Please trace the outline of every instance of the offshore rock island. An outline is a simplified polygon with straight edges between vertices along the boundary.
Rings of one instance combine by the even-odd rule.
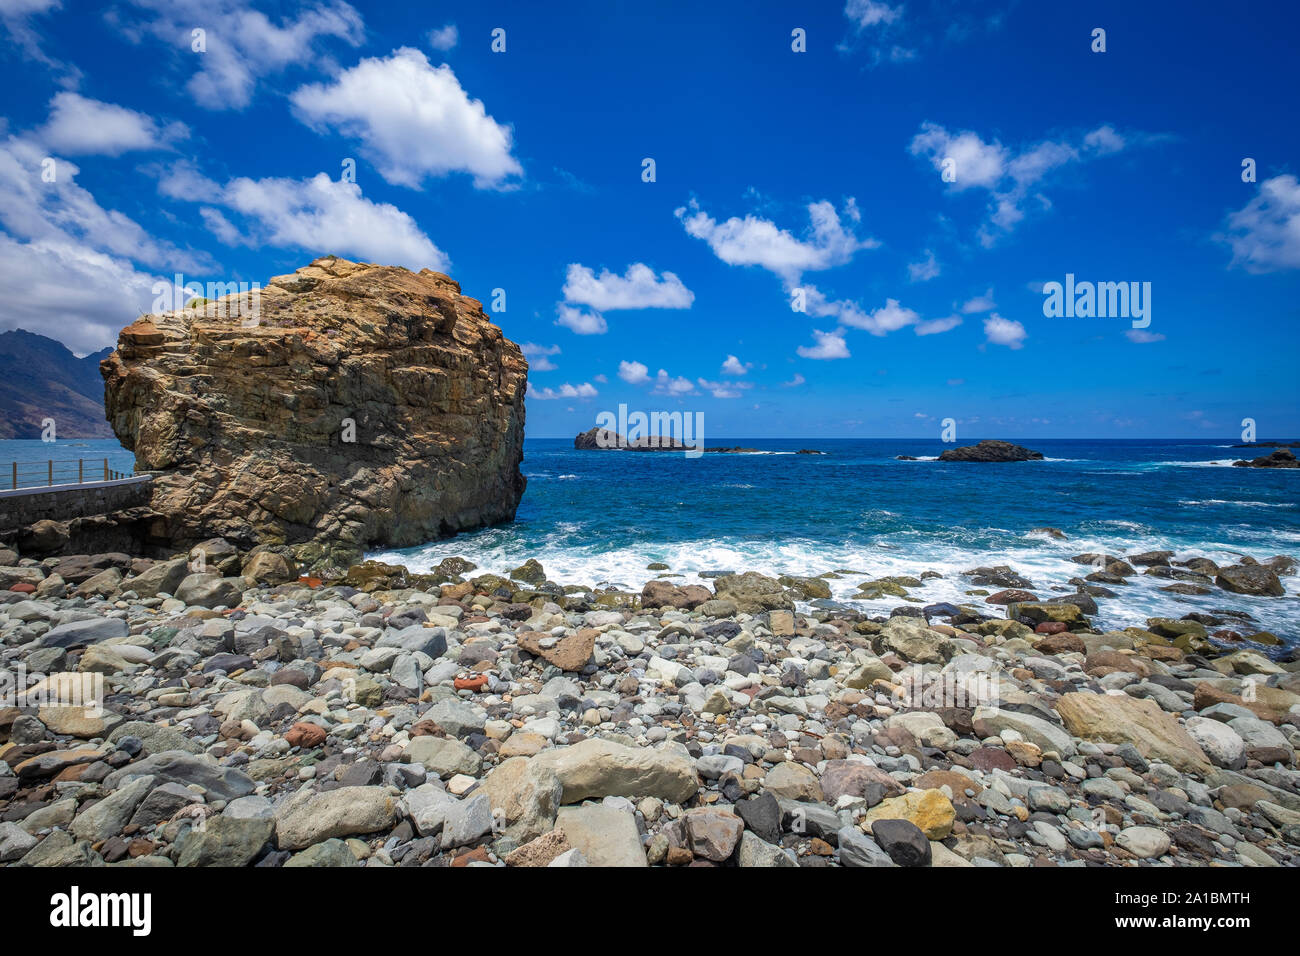
[[[710,446],[702,448],[669,435],[641,436],[632,439],[610,429],[595,427],[575,436],[573,446],[576,450],[601,450],[651,452],[655,451],[716,453],[721,454],[751,454],[760,453],[759,449],[740,446]],[[800,449],[794,454],[809,455],[819,455],[825,453],[812,449]]]

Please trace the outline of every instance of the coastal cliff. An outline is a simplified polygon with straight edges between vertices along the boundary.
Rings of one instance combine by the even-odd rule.
[[[521,470],[527,364],[519,350],[451,278],[441,274],[323,257],[262,287],[256,311],[229,309],[235,298],[140,319],[120,333],[117,350],[101,363],[109,423],[125,447],[135,452],[137,469],[155,473],[152,507],[163,516],[153,533],[181,547],[218,536],[241,546],[288,545],[306,567],[346,566],[371,545],[406,546],[512,519],[526,485]]]

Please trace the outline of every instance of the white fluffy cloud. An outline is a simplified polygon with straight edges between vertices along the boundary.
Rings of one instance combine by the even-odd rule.
[[[66,91],[55,95],[50,104],[50,115],[46,123],[33,135],[52,149],[70,155],[101,155],[116,156],[129,151],[163,149],[190,134],[184,123],[175,122],[163,126],[147,115],[124,107],[84,97],[74,92]]]
[[[715,398],[722,399],[733,399],[741,397],[744,391],[754,387],[751,382],[733,382],[711,381],[702,377],[697,379],[698,384]]]
[[[585,305],[599,312],[623,309],[645,309],[649,308],[682,309],[691,308],[695,294],[685,286],[676,274],[665,271],[658,278],[652,269],[643,263],[634,263],[628,266],[623,277],[603,269],[598,277],[590,268],[574,262],[568,266],[566,281],[562,291],[566,301],[576,305]]]
[[[886,304],[868,313],[850,310],[841,315],[841,322],[852,327],[863,329],[879,337],[921,321],[919,314],[913,310],[902,306],[898,300],[890,298],[886,300]]]
[[[920,321],[915,325],[914,332],[919,336],[927,336],[946,332],[962,324],[963,320],[955,315],[939,319]]]
[[[902,5],[893,7],[879,0],[848,0],[844,10],[845,15],[859,31],[896,21],[904,11]]]
[[[996,312],[991,314],[989,318],[984,321],[984,330],[989,343],[1006,346],[1014,350],[1022,347],[1023,341],[1027,336],[1026,330],[1020,322],[1003,318]]]
[[[314,256],[335,254],[419,270],[425,268],[446,272],[449,267],[448,257],[423,233],[411,217],[391,204],[377,203],[365,198],[357,184],[333,180],[323,172],[309,179],[236,177],[222,186],[203,176],[190,164],[177,164],[160,178],[159,191],[172,198],[206,204],[210,211],[201,214],[211,231],[223,242],[301,249]],[[230,222],[216,207],[242,216],[243,232]]]
[[[1166,340],[1166,335],[1159,333],[1155,333],[1145,330],[1131,328],[1125,331],[1126,337],[1131,341],[1138,344],[1148,344]]]
[[[803,272],[824,270],[849,262],[857,250],[877,247],[880,241],[870,238],[860,240],[841,223],[840,215],[829,201],[813,202],[807,208],[811,224],[803,240],[769,220],[752,215],[743,218],[733,217],[723,222],[716,221],[693,202],[688,206],[674,211],[689,235],[704,240],[719,259],[731,265],[758,266],[778,275],[789,285],[795,285]],[[855,203],[849,199],[843,213],[855,223],[860,219]]]
[[[335,130],[361,142],[362,152],[388,182],[418,189],[425,180],[460,172],[471,174],[478,188],[498,187],[524,172],[512,153],[512,130],[489,116],[482,101],[470,98],[449,65],[433,67],[423,52],[404,46],[385,58],[367,58],[329,82],[309,84],[297,90],[289,97],[295,116],[317,131]]]
[[[159,275],[139,269],[142,264],[168,276],[177,271],[196,273],[211,266],[209,258],[152,238],[139,224],[118,211],[102,208],[91,193],[75,182],[80,169],[70,161],[54,159],[55,181],[45,182],[42,175],[45,150],[26,140],[11,138],[0,143],[0,267],[0,330],[22,328],[56,338],[77,353],[90,353],[113,343],[120,329],[151,308]]]
[[[724,361],[721,367],[721,372],[726,375],[735,376],[743,376],[753,367],[753,363],[742,363],[737,356],[729,354]]]
[[[959,192],[971,188],[993,189],[1005,175],[1010,151],[998,142],[985,143],[976,132],[964,131],[954,134],[938,124],[926,122],[914,137],[909,147],[911,154],[929,158],[937,171],[943,172],[945,160],[951,159],[955,180],[948,184],[951,191]]]
[[[444,52],[450,51],[457,45],[459,38],[458,27],[454,24],[449,24],[431,31],[429,37],[429,43],[432,48]]]
[[[26,240],[48,239],[74,242],[95,251],[166,269],[194,270],[210,264],[207,256],[182,250],[171,244],[154,239],[139,224],[120,212],[102,208],[91,193],[76,183],[79,167],[67,160],[53,158],[54,182],[43,181],[43,164],[47,158],[44,150],[28,140],[11,138],[0,144],[0,225],[15,238]]]
[[[128,260],[95,251],[84,244],[58,239],[43,239],[24,244],[0,232],[0,296],[6,304],[0,319],[0,331],[21,328],[57,339],[77,354],[87,354],[113,344],[119,331],[143,312],[148,312],[155,296],[152,289],[158,278],[137,270]]]
[[[648,367],[639,361],[620,361],[618,374],[621,379],[631,384],[641,384],[649,381]]]
[[[1258,193],[1245,207],[1227,216],[1227,233],[1219,238],[1229,243],[1233,253],[1232,264],[1253,273],[1264,273],[1300,268],[1300,183],[1295,175],[1285,173],[1260,183]]]
[[[561,350],[559,345],[545,346],[533,343],[521,343],[520,348],[529,363],[530,371],[541,372],[553,371],[558,367],[550,360],[549,356],[559,354]]]
[[[603,269],[598,277],[592,269],[574,262],[568,266],[565,284],[562,291],[565,300],[557,304],[558,324],[580,334],[604,334],[608,329],[602,311],[657,308],[678,309],[690,308],[695,296],[674,273],[665,271],[658,277],[648,265],[639,262],[629,265],[622,277]]]
[[[1085,134],[1077,145],[1064,141],[1041,141],[1016,151],[995,140],[987,141],[973,131],[951,132],[938,124],[926,122],[908,146],[911,154],[928,160],[937,172],[950,171],[955,178],[945,184],[950,192],[959,193],[969,190],[982,190],[988,193],[987,217],[979,232],[979,241],[989,247],[1010,231],[1025,217],[1027,201],[1032,199],[1045,208],[1051,204],[1038,188],[1050,173],[1064,166],[1119,152],[1127,143],[1111,126],[1101,126]]]
[[[796,351],[800,357],[817,360],[828,360],[849,358],[850,356],[842,331],[824,332],[820,330],[814,330],[813,334],[816,344],[812,346],[799,346]]]
[[[940,267],[932,251],[927,249],[925,253],[927,257],[923,261],[908,263],[909,278],[914,282],[924,282],[940,276]]]
[[[323,172],[308,180],[237,178],[226,185],[225,194],[229,207],[257,221],[266,234],[266,242],[277,246],[301,248],[316,255],[331,253],[360,256],[379,263],[402,265],[416,271],[425,268],[446,272],[449,260],[418,227],[412,217],[390,204],[372,202],[363,196],[358,184],[335,181]]]
[[[661,368],[654,379],[654,392],[658,394],[673,395],[683,395],[695,392],[695,385],[689,380],[681,376],[673,377],[665,370]]]
[[[134,43],[150,36],[188,58],[191,74],[186,88],[200,105],[210,109],[242,109],[250,103],[259,78],[279,73],[290,66],[321,64],[321,40],[336,39],[355,47],[363,43],[365,30],[361,15],[345,1],[332,0],[300,5],[296,16],[285,16],[274,22],[246,0],[129,0],[129,8],[115,8],[106,16]],[[206,52],[192,52],[192,30],[204,29]]]
[[[575,386],[566,382],[557,389],[549,387],[538,389],[529,381],[527,388],[526,397],[538,400],[548,400],[582,398],[590,398],[598,395],[597,389],[589,383],[581,383]]]
[[[993,297],[993,291],[990,287],[984,294],[975,296],[963,303],[961,311],[966,314],[974,314],[989,311],[997,307]],[[1041,291],[1041,283],[1040,288],[1035,290],[1036,292]]]
[[[918,335],[930,335],[945,332],[961,324],[961,320],[955,316],[932,320],[925,320],[915,310],[902,306],[899,300],[888,297],[884,305],[867,312],[858,302],[851,300],[828,300],[815,286],[804,286],[806,312],[815,317],[833,317],[844,327],[864,330],[875,336],[882,336],[912,325]],[[842,335],[843,327],[836,332]]]
[[[562,303],[558,303],[557,308],[558,317],[555,324],[567,328],[579,335],[605,334],[609,327],[602,315]]]

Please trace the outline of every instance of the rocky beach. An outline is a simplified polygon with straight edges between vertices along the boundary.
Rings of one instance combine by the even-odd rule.
[[[451,557],[426,574],[370,560],[331,580],[304,576],[282,555],[216,539],[162,560],[108,554],[30,558],[0,550],[0,639],[7,682],[0,712],[0,862],[12,866],[699,866],[784,867],[1285,866],[1300,863],[1300,660],[1240,617],[1198,612],[1114,631],[1097,626],[1094,592],[1145,567],[1198,576],[1225,598],[1244,588],[1268,596],[1296,569],[1289,557],[1180,569],[1165,555],[1084,555],[1074,592],[1042,593],[1013,567],[969,568],[961,605],[916,603],[921,579],[861,580],[860,590],[901,596],[891,613],[873,615],[829,599],[829,582],[857,578],[850,568],[779,579],[744,570],[710,577],[711,586],[674,583],[671,568],[652,568],[641,590],[554,584],[535,557],[498,576]]]

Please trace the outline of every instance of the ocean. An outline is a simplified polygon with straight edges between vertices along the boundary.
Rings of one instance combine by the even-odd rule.
[[[1300,554],[1300,471],[1232,468],[1231,461],[1263,453],[1232,448],[1229,441],[1123,441],[1035,440],[1024,443],[1045,455],[1046,461],[1000,464],[894,460],[898,454],[934,459],[948,446],[937,440],[725,439],[710,439],[709,445],[755,447],[756,454],[706,454],[693,460],[674,452],[575,451],[570,440],[527,439],[522,469],[529,482],[514,523],[414,548],[376,551],[375,558],[426,571],[447,556],[460,555],[497,574],[536,556],[551,579],[564,584],[618,584],[635,589],[658,574],[646,565],[658,561],[696,583],[700,572],[725,570],[814,575],[843,568],[857,573],[830,582],[834,599],[847,599],[865,579],[933,570],[945,576],[908,591],[925,602],[970,600],[962,571],[981,565],[1008,564],[1030,579],[1041,596],[1092,569],[1070,561],[1071,555],[1100,551],[1121,555],[1164,549],[1232,564],[1244,554],[1263,560],[1278,554]],[[1288,594],[1281,598],[1240,596],[1221,591],[1193,598],[1159,591],[1169,580],[1138,573],[1115,599],[1100,599],[1096,622],[1109,628],[1145,624],[1145,618],[1219,609],[1243,610],[1289,643],[1300,642],[1300,577],[1282,578]],[[899,598],[852,604],[887,615]],[[1045,525],[1065,532],[1067,541],[1030,531]],[[797,455],[799,448],[821,449],[825,455]]]
[[[937,440],[725,439],[711,439],[709,445],[754,447],[757,453],[687,456],[670,452],[575,451],[571,439],[526,439],[523,467],[529,485],[513,523],[407,549],[376,551],[368,556],[425,571],[449,555],[464,556],[486,571],[505,572],[532,556],[542,562],[549,578],[564,584],[639,586],[659,574],[646,566],[661,561],[690,584],[703,572],[748,570],[806,575],[844,569],[853,573],[829,582],[835,599],[846,600],[868,578],[933,571],[944,575],[909,591],[924,602],[969,600],[961,571],[981,565],[1009,564],[1031,581],[1041,597],[1092,569],[1069,560],[1075,554],[1102,551],[1122,556],[1148,550],[1173,550],[1179,558],[1205,556],[1225,565],[1246,555],[1263,560],[1278,554],[1300,554],[1300,471],[1232,468],[1230,462],[1262,453],[1233,447],[1229,440],[1033,440],[1025,443],[1047,456],[1045,461],[1004,464],[942,463],[933,460],[946,446]],[[1217,589],[1205,596],[1182,596],[1158,590],[1169,580],[1140,574],[1112,588],[1120,597],[1100,600],[1096,623],[1106,628],[1145,624],[1145,618],[1221,609],[1243,611],[1290,644],[1300,643],[1300,577],[1283,577],[1286,597],[1237,596]],[[0,441],[0,461],[110,457],[111,467],[130,472],[133,457],[111,440],[72,440],[49,445],[38,441]],[[854,603],[856,607],[887,614],[901,599]],[[1062,530],[1066,541],[1030,530],[1045,526]],[[797,455],[799,448],[818,448],[824,455]],[[897,454],[929,460],[897,461]]]

